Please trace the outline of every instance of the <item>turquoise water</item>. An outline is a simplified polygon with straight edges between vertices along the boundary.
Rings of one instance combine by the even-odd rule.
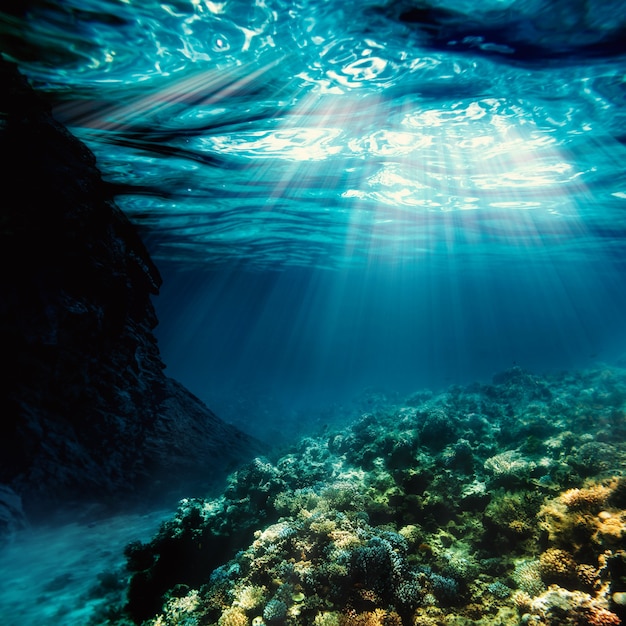
[[[118,204],[138,225],[166,279],[158,305],[160,345],[170,372],[229,419],[238,419],[230,404],[233,396],[268,396],[290,410],[347,399],[365,387],[382,386],[402,391],[484,379],[513,364],[539,371],[618,361],[626,351],[623,280],[626,201],[623,146],[626,108],[624,2],[545,3],[538,0],[438,1],[432,3],[257,0],[145,2],[82,0],[78,2],[30,2],[2,15],[2,48],[52,101],[56,115],[95,152],[105,179],[116,186]]]
[[[26,530],[1,554],[0,622],[12,626],[129,624],[120,608],[129,600],[136,623],[155,624],[390,626],[563,624],[617,624],[625,619],[626,453],[626,289],[626,176],[624,172],[626,97],[626,1],[460,0],[342,2],[338,0],[142,0],[22,1],[0,8],[0,48],[50,101],[57,118],[90,147],[119,204],[138,227],[165,279],[157,306],[159,344],[170,375],[184,383],[222,417],[268,442],[294,444],[231,475],[224,494],[212,500],[183,499],[177,513],[164,511]],[[136,539],[148,542],[134,556],[136,570],[126,571],[125,544]],[[565,551],[571,558],[569,577],[549,564]],[[161,520],[170,517],[169,526],[149,540]]]

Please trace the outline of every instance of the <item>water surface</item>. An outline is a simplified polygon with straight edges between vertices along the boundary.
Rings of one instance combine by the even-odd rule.
[[[95,152],[105,179],[115,186],[117,202],[139,227],[166,279],[159,306],[161,347],[170,371],[210,404],[232,414],[225,400],[244,388],[281,397],[292,409],[320,398],[344,398],[369,384],[404,389],[482,379],[514,363],[539,371],[619,358],[625,351],[623,282],[626,196],[624,161],[626,5],[622,2],[542,2],[538,0],[434,1],[429,4],[404,1],[273,0],[183,1],[84,0],[32,3],[3,17],[2,46],[34,84],[53,101],[56,115]]]

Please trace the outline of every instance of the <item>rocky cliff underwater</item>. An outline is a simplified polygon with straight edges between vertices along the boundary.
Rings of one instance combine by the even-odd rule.
[[[0,445],[1,533],[23,523],[24,514],[31,520],[62,512],[72,503],[83,508],[89,502],[109,507],[137,506],[196,484],[206,488],[220,480],[227,468],[261,448],[254,440],[219,419],[180,384],[165,375],[153,329],[157,322],[150,296],[158,294],[161,278],[133,225],[116,206],[95,165],[93,154],[50,115],[49,106],[37,96],[12,64],[0,60],[1,149],[6,161],[1,171],[4,200],[2,209],[0,290],[0,338],[2,345],[2,376],[3,430]]]

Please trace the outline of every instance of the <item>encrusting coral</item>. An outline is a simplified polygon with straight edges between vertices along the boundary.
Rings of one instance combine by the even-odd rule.
[[[440,626],[451,625],[616,626],[626,617],[626,480],[621,473],[626,454],[626,373],[616,369],[537,377],[516,368],[495,377],[493,384],[453,387],[441,394],[417,393],[404,403],[375,405],[350,427],[307,438],[275,459],[258,459],[232,475],[223,496],[209,501],[199,498],[182,501],[175,517],[147,544],[132,544],[127,551],[132,576],[128,602],[118,624],[128,617],[146,625],[269,626]]]

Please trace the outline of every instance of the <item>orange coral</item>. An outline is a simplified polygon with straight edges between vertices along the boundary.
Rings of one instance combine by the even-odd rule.
[[[621,619],[614,613],[606,609],[592,606],[589,609],[586,619],[588,626],[619,626],[621,623]]]
[[[555,548],[550,548],[540,555],[539,560],[541,576],[547,582],[567,581],[576,579],[576,574],[577,564],[571,554],[567,551]]]
[[[594,484],[585,488],[578,488],[570,489],[562,493],[558,498],[571,510],[580,510],[590,512],[598,512],[605,504],[611,492],[611,489],[600,484]]]

